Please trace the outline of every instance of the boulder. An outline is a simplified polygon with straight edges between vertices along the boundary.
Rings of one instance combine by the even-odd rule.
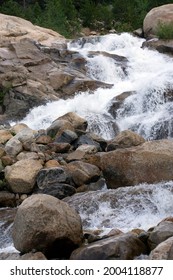
[[[82,144],[84,145],[80,145],[74,152],[69,153],[67,157],[66,156],[66,161],[69,162],[76,160],[81,160],[85,158],[85,155],[90,154],[92,154],[98,152],[100,149],[99,144],[98,146],[94,145]]]
[[[173,144],[172,140],[158,140],[154,141],[149,141],[142,144],[138,146],[124,149],[119,149],[105,153],[98,153],[94,155],[87,155],[86,161],[99,167],[103,172],[104,177],[106,181],[108,188],[116,188],[122,186],[130,186],[139,184],[144,182],[149,183],[156,183],[162,181],[166,181],[173,180],[173,171],[170,167],[173,163],[173,157],[170,152],[173,148]]]
[[[133,146],[137,146],[143,144],[145,141],[145,139],[141,136],[134,132],[129,130],[125,130],[121,132],[118,135],[108,143],[107,147],[107,151],[110,151],[123,148],[128,148]]]
[[[58,132],[61,132],[65,130],[74,130],[74,127],[73,126],[69,121],[65,120],[60,120],[58,119],[54,121],[47,129],[47,134],[52,138],[54,138]]]
[[[0,130],[0,144],[4,144],[5,143],[13,137],[10,131],[6,130]]]
[[[173,260],[173,236],[171,237],[170,237],[164,241],[159,244],[156,248],[152,250],[149,256],[149,260]]]
[[[14,125],[13,125],[10,130],[13,135],[15,135],[19,132],[26,128],[28,128],[28,126],[26,124],[22,123],[18,123]]]
[[[70,112],[58,118],[58,120],[65,120],[71,123],[74,128],[77,129],[83,130],[85,131],[87,127],[87,125],[88,125],[86,120],[83,118],[79,116],[74,112]]]
[[[152,251],[155,247],[156,249],[156,246],[170,237],[173,237],[173,222],[169,221],[162,221],[162,222],[158,224],[150,234],[149,236],[148,243]]]
[[[59,199],[63,199],[63,198],[71,196],[76,193],[76,189],[71,185],[63,183],[57,183],[55,184],[49,185],[49,186],[44,188],[44,189],[38,191],[38,193],[41,193],[51,195]]]
[[[64,130],[60,135],[58,132],[58,136],[53,140],[57,143],[69,143],[69,144],[73,142],[78,138],[77,134],[73,131],[69,130]]]
[[[98,167],[91,164],[86,163],[81,161],[75,161],[68,164],[67,167],[68,168],[70,172],[74,182],[77,187],[82,186],[80,185],[87,184],[93,182],[95,182],[100,178],[101,174],[101,173]]]
[[[19,41],[24,38],[31,38],[36,41],[41,43],[44,45],[50,46],[52,43],[56,43],[59,40],[63,40],[65,41],[64,37],[59,34],[56,32],[49,29],[44,28],[34,25],[30,22],[24,19],[18,17],[2,14],[0,14],[0,29],[1,43],[7,40]]]
[[[38,188],[44,190],[42,189],[53,187],[55,188],[61,183],[72,185],[74,184],[72,180],[72,177],[69,171],[64,167],[53,167],[51,168],[45,168],[39,171],[37,177],[37,184]]]
[[[158,27],[158,26],[160,23],[167,24],[173,23],[173,4],[166,4],[152,9],[148,12],[144,19],[143,25],[144,37],[147,38],[153,36],[151,35],[156,35]]]
[[[42,167],[42,165],[39,160],[27,159],[23,159],[25,160],[20,160],[11,166],[6,166],[5,169],[5,178],[8,184],[11,191],[15,193],[30,193],[33,189],[36,182],[36,177],[39,171]]]
[[[52,152],[60,153],[64,153],[68,152],[71,148],[71,145],[68,143],[58,143],[54,142],[49,144],[48,145],[48,146]]]
[[[14,221],[13,232],[13,239],[15,248],[21,252],[26,253],[31,251],[34,249],[44,253],[46,257],[50,258],[54,257],[62,257],[67,258],[71,253],[74,249],[81,245],[83,236],[82,232],[82,228],[80,216],[66,203],[52,196],[47,195],[43,194],[36,194],[38,195],[33,195],[26,199],[19,207]]]
[[[5,151],[8,155],[13,156],[15,156],[20,153],[23,149],[22,143],[19,140],[14,137],[12,138],[6,143],[5,147]]]
[[[26,152],[22,152],[18,154],[16,158],[18,161],[28,159],[38,160],[39,158],[38,154],[35,152],[28,152],[24,151]]]
[[[70,259],[73,260],[130,260],[134,259],[134,257],[146,252],[146,248],[143,242],[142,242],[135,236],[131,234],[122,234],[120,235],[107,238],[97,241],[93,242],[90,244],[83,247],[77,249],[72,252]]]
[[[16,199],[15,194],[5,191],[0,191],[0,207],[15,207],[16,205]]]

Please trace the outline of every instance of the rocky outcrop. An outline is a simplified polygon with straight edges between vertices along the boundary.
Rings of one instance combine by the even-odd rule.
[[[67,50],[67,40],[56,32],[36,26],[25,20],[15,17],[0,14],[0,21],[2,24],[0,28],[0,34],[1,38],[0,47],[0,89],[1,93],[0,108],[0,114],[3,116],[1,122],[11,119],[19,120],[27,114],[31,108],[61,98],[65,99],[73,96],[76,92],[90,90],[94,90],[100,87],[111,87],[112,85],[99,81],[93,79],[88,75],[86,69],[82,66],[87,63],[83,57],[74,51]]]
[[[166,4],[168,5],[164,5],[151,9],[144,19],[143,26],[144,36],[147,38],[153,35],[156,35],[158,26],[160,23],[164,24],[168,24],[173,23],[173,4]]]
[[[93,242],[90,244],[75,250],[72,254],[70,258],[72,260],[129,260],[134,259],[134,257],[146,252],[146,248],[145,246],[138,238],[131,234],[120,234],[119,236],[115,236],[107,238],[97,241]]]
[[[99,167],[102,171],[105,179],[109,188],[116,188],[121,186],[125,186],[136,185],[144,182],[151,183],[156,183],[156,182],[172,180],[173,178],[173,173],[170,167],[173,163],[173,158],[170,152],[173,148],[173,142],[170,140],[158,140],[156,141],[150,141],[146,142],[141,145],[134,147],[112,151],[105,153],[98,153],[94,155],[88,157],[87,161]]]
[[[83,238],[81,221],[79,215],[66,203],[61,201],[54,197],[48,195],[42,194],[37,194],[30,197],[23,202],[19,207],[14,221],[13,234],[13,239],[15,248],[21,252],[26,253],[34,250],[43,252],[46,256],[53,257],[68,257],[74,249],[78,247],[81,243]]]
[[[31,38],[34,40],[47,46],[51,46],[54,42],[55,45],[57,41],[61,40],[65,40],[65,38],[56,32],[52,30],[44,28],[34,25],[30,22],[21,18],[13,16],[6,15],[4,14],[0,14],[0,27],[1,45],[7,41],[11,41],[15,42],[19,41],[24,38]]]

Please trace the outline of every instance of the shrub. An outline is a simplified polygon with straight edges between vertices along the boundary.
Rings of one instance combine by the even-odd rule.
[[[173,39],[173,22],[167,23],[161,23],[161,21],[158,25],[156,32],[157,37],[160,39],[164,39],[166,40]]]

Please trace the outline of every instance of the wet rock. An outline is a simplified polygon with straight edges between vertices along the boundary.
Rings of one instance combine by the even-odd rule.
[[[39,189],[43,189],[51,187],[55,187],[61,183],[72,185],[74,185],[73,180],[72,182],[72,177],[69,171],[64,167],[53,167],[51,168],[45,168],[39,171],[37,177],[37,185]]]
[[[173,236],[171,237],[170,237],[156,246],[156,248],[152,250],[149,256],[149,260],[173,260]]]
[[[99,167],[102,171],[107,184],[108,188],[116,188],[122,186],[126,186],[135,185],[139,184],[143,182],[152,183],[163,181],[168,181],[173,179],[173,173],[170,168],[173,162],[173,158],[170,152],[173,148],[173,144],[171,140],[159,140],[155,141],[149,141],[142,144],[138,146],[124,149],[120,149],[113,151],[105,153],[98,153],[94,155],[88,155],[86,161]]]
[[[146,249],[143,243],[136,237],[130,234],[122,234],[124,235],[110,237],[97,241],[91,243],[91,244],[87,245],[84,247],[79,248],[74,251],[73,252],[70,258],[72,260],[130,260],[134,259],[135,256],[137,256],[146,251]]]
[[[143,144],[145,141],[145,139],[141,136],[137,134],[136,133],[129,130],[125,130],[121,132],[116,136],[116,137],[109,142],[107,147],[107,151],[110,151],[115,150],[121,148],[128,148],[132,146],[137,146]]]
[[[17,162],[11,166],[6,166],[5,169],[5,178],[8,184],[11,191],[15,193],[30,193],[33,189],[36,182],[36,177],[39,171],[42,167],[40,161],[31,159],[25,159]]]
[[[157,39],[153,39],[151,40],[145,41],[142,45],[143,48],[145,48],[145,47],[149,49],[156,50],[161,53],[171,55],[172,57],[173,53],[173,40],[165,40]]]
[[[83,235],[81,221],[79,215],[70,207],[64,202],[52,196],[47,195],[43,194],[39,194],[31,196],[22,203],[19,207],[14,221],[13,234],[13,239],[15,248],[21,252],[24,253],[30,252],[33,249],[40,251],[44,253],[46,257],[50,258],[54,257],[61,257],[68,258],[72,251],[81,244]]]
[[[76,161],[69,163],[67,166],[70,172],[74,182],[77,187],[78,185],[78,187],[84,184],[89,184],[87,183],[95,182],[99,179],[101,174],[99,168],[91,164],[86,163],[79,161]]]
[[[128,92],[124,92],[117,96],[112,98],[109,102],[107,106],[109,114],[110,113],[116,120],[117,114],[117,110],[121,108],[125,100],[130,96],[136,93],[134,92],[136,91],[126,91]]]
[[[172,237],[173,235],[173,222],[167,221],[163,221],[155,227],[153,231],[151,232],[149,236],[148,243],[150,247],[151,251],[152,250],[157,247],[156,246],[170,237]]]

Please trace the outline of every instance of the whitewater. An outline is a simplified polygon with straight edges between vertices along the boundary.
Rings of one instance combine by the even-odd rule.
[[[84,42],[80,39],[73,41],[68,44],[68,49],[79,52],[87,61],[87,74],[90,78],[114,85],[110,88],[105,89],[99,88],[92,92],[90,91],[77,93],[74,97],[67,100],[61,100],[54,102],[49,102],[45,105],[34,108],[29,113],[21,122],[26,124],[33,129],[47,129],[55,119],[69,112],[74,112],[83,117],[88,121],[88,130],[96,133],[106,139],[111,139],[115,137],[114,131],[112,127],[112,123],[116,123],[121,131],[128,129],[132,130],[141,135],[147,140],[161,139],[163,137],[172,139],[173,133],[173,102],[165,99],[165,94],[169,91],[173,90],[173,59],[156,51],[141,47],[145,40],[134,36],[128,33],[120,34],[109,34],[96,39],[94,37],[89,41]],[[117,228],[125,232],[134,228],[140,228],[147,230],[165,218],[173,215],[173,181],[150,185],[144,184],[133,187],[125,187],[114,190],[107,190],[106,186],[102,191],[92,192],[88,195],[87,193],[78,195],[76,208],[81,216],[83,223],[84,229],[102,229],[104,232],[113,228]],[[125,99],[123,105],[116,111],[116,119],[108,112],[113,98],[125,92],[134,92]],[[89,51],[102,52],[118,55],[127,58],[127,63],[125,71],[112,58],[103,55],[89,56]],[[10,250],[11,238],[9,233],[8,240],[3,239],[3,234],[0,238],[0,245],[3,251]],[[116,199],[112,204],[112,197]]]

